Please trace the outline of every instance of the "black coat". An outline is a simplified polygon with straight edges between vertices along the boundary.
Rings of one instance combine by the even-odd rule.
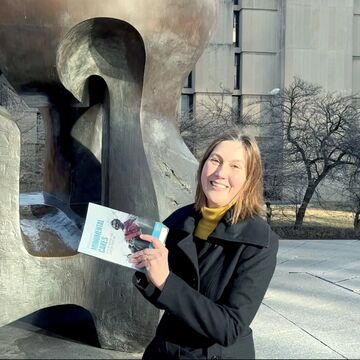
[[[166,310],[157,328],[156,335],[145,351],[143,359],[230,359],[255,358],[255,352],[250,324],[259,308],[275,269],[278,246],[278,239],[266,222],[259,217],[252,218],[230,225],[231,210],[224,216],[208,239],[210,249],[205,261],[202,265],[202,279],[199,275],[199,267],[196,247],[194,242],[193,233],[201,215],[194,211],[193,204],[176,211],[164,221],[170,230],[166,243],[169,253],[170,274],[161,292],[149,282],[143,273],[135,272],[134,283],[144,296],[157,307]]]

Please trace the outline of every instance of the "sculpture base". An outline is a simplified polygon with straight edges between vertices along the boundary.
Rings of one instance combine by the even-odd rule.
[[[3,359],[42,359],[133,359],[141,359],[142,353],[129,353],[103,349],[77,342],[72,339],[60,335],[31,324],[22,319],[7,325],[0,328],[0,358]],[[87,331],[84,327],[81,331]]]

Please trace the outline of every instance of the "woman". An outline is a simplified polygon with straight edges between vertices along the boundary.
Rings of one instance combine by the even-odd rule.
[[[150,241],[154,248],[140,251],[133,255],[132,261],[139,268],[146,268],[147,274],[136,272],[133,283],[149,301],[165,312],[157,328],[156,335],[144,352],[143,359],[229,359],[254,358],[255,354],[252,333],[250,325],[259,307],[267,289],[275,268],[278,245],[277,237],[259,216],[263,209],[262,167],[259,149],[254,139],[242,134],[228,134],[214,141],[206,151],[199,165],[195,204],[186,206],[174,212],[164,222],[170,229],[165,247],[157,239],[147,235],[141,235],[142,239]]]

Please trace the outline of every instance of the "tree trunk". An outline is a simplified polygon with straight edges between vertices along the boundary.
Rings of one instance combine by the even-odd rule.
[[[360,229],[360,210],[357,210],[355,214],[354,223],[354,229],[355,231],[359,231]]]
[[[271,203],[267,201],[266,204],[266,214],[267,222],[270,226],[271,222],[272,212]]]
[[[296,218],[294,226],[295,230],[296,229],[300,228],[303,224],[303,222],[306,210],[309,203],[315,191],[316,187],[317,186],[311,185],[309,185],[306,190],[302,203],[299,209],[296,214]]]

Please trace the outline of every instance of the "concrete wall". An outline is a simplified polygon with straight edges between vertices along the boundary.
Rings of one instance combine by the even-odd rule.
[[[266,94],[276,87],[280,87],[281,73],[280,45],[281,41],[281,0],[240,0],[238,5],[234,5],[232,0],[219,0],[219,8],[216,31],[209,45],[198,61],[192,74],[193,78],[193,89],[184,89],[183,94],[194,94],[194,109],[200,108],[199,103],[206,101],[207,96],[222,96],[227,104],[238,103],[235,97],[240,97],[239,103],[247,103],[246,97],[256,96]],[[239,12],[239,47],[233,47],[233,17],[234,11]],[[240,89],[234,89],[235,64],[235,53],[240,55]]]
[[[354,5],[353,0],[286,0],[283,7],[285,14],[284,73],[284,86],[288,85],[292,80],[294,76],[319,84],[329,91],[343,91],[351,93],[352,85],[352,61],[353,33],[352,29]]]
[[[352,61],[352,84],[353,94],[357,94],[360,98],[360,0],[354,0],[353,19],[353,41],[352,56],[353,54]]]
[[[359,92],[360,88],[360,0],[239,0],[237,6],[230,0],[219,0],[219,9],[216,32],[208,47],[199,60],[193,72],[193,93],[221,93],[228,92],[228,95],[241,96],[265,95],[274,88],[288,85],[295,76],[318,84],[330,91]],[[232,42],[233,11],[239,11],[240,16],[239,21],[240,32],[239,37],[239,47],[235,47]],[[234,57],[236,53],[240,54],[241,75],[240,80],[240,89],[234,90]]]
[[[205,92],[206,93],[222,93],[225,91],[233,91],[234,52],[232,34],[233,8],[233,0],[219,0],[219,6],[216,31],[210,43],[198,61],[193,71],[194,79],[194,91],[197,93]]]
[[[20,192],[35,192],[43,190],[43,180],[45,156],[45,130],[43,120],[36,108],[30,108],[20,96],[15,91],[3,75],[0,75],[0,106],[4,106],[11,115],[20,129],[21,137],[20,179]]]
[[[257,95],[266,94],[274,88],[280,86],[280,61],[279,57],[280,35],[280,21],[279,2],[275,0],[273,1],[243,1],[239,3],[240,19],[240,47],[239,51],[241,55],[241,95]]]

